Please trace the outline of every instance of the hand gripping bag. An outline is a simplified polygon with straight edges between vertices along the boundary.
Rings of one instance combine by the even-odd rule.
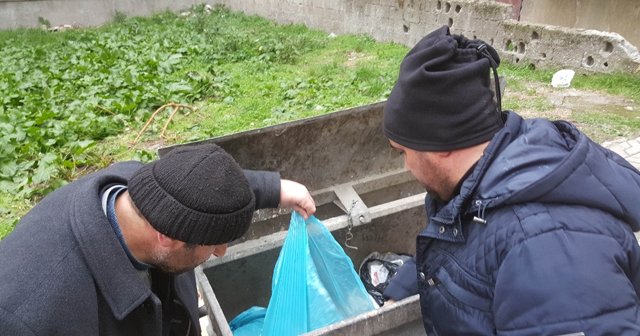
[[[356,272],[350,259],[323,224],[313,215],[306,221],[295,211],[292,215],[289,230],[275,267],[272,282],[272,293],[260,335],[269,336],[299,335],[360,314],[376,309],[377,305],[369,295]],[[242,317],[243,313],[231,322],[234,335],[251,335],[235,320]],[[256,336],[254,319],[252,333]]]

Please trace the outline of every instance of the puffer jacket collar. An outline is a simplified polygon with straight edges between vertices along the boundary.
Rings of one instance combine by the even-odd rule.
[[[460,189],[460,193],[446,204],[432,198],[427,194],[425,200],[425,205],[430,218],[429,223],[433,223],[433,225],[429,225],[422,231],[420,235],[439,239],[451,242],[463,243],[465,240],[462,230],[462,222],[461,218],[464,214],[476,211],[478,220],[482,221],[484,216],[483,212],[493,202],[490,200],[473,200],[472,198],[489,166],[492,164],[495,153],[499,153],[502,149],[508,145],[521,127],[523,119],[513,112],[507,112],[508,116],[504,128],[496,134],[475,166],[473,171],[462,184]]]
[[[484,213],[489,209],[505,205],[523,203],[532,201],[546,203],[583,205],[601,209],[625,221],[635,231],[640,230],[640,207],[636,206],[640,193],[640,172],[618,155],[593,142],[570,123],[562,121],[552,122],[542,119],[525,120],[513,112],[507,112],[507,119],[504,128],[493,137],[473,171],[461,185],[460,193],[446,204],[441,203],[427,195],[425,201],[430,223],[420,235],[442,240],[461,243],[465,241],[462,228],[463,218],[468,215],[474,223],[486,224]]]

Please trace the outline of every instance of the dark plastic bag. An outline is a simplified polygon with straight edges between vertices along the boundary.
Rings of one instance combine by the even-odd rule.
[[[264,319],[261,335],[267,336],[274,335],[282,336],[302,334],[377,308],[376,304],[368,294],[357,273],[350,259],[323,224],[313,216],[306,221],[295,211],[292,215],[289,230],[275,267],[272,283],[272,295]],[[253,313],[245,312],[236,317],[230,324],[235,335],[250,335],[245,328],[255,328],[260,319],[259,312],[254,306]],[[238,319],[250,322],[244,326]]]
[[[397,254],[389,252],[381,255],[379,252],[373,252],[364,259],[360,266],[359,271],[360,277],[368,293],[375,299],[376,303],[380,306],[384,305],[385,300],[383,296],[383,293],[390,281],[395,275],[404,262],[412,258],[412,256],[404,254]]]

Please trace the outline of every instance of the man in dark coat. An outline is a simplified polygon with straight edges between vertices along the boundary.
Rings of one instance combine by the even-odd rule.
[[[408,53],[402,63],[398,80],[384,109],[384,131],[392,146],[404,154],[405,166],[427,190],[426,205],[428,224],[417,238],[416,262],[406,264],[386,290],[384,295],[395,301],[419,291],[424,325],[428,335],[640,335],[640,249],[633,232],[640,230],[640,173],[621,157],[595,143],[569,122],[540,119],[525,120],[512,111],[502,112],[499,91],[494,101],[490,71],[497,77],[498,56],[494,49],[481,41],[450,34],[448,26],[429,34]]]
[[[0,242],[0,334],[8,335],[200,335],[195,278],[192,269],[210,257],[224,255],[228,243],[238,238],[246,232],[255,209],[269,207],[292,207],[307,217],[315,212],[315,205],[307,189],[298,183],[281,179],[277,173],[256,171],[243,171],[231,156],[215,145],[201,145],[196,147],[175,149],[165,156],[151,163],[127,162],[119,163],[75,181],[51,193],[26,214],[10,235]]]

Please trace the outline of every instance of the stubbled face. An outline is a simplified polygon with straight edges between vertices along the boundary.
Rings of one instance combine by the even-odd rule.
[[[211,256],[222,257],[226,252],[227,244],[217,245],[189,245],[185,244],[171,251],[167,250],[163,250],[155,254],[151,263],[151,264],[165,272],[170,273],[180,273],[191,270],[203,263]]]
[[[425,188],[431,197],[445,201],[450,199],[455,188],[456,184],[451,181],[449,172],[447,171],[442,163],[442,159],[432,152],[423,152],[414,150],[403,146],[389,139],[391,148],[403,154],[405,167]]]
[[[201,245],[187,244],[183,242],[178,242],[177,246],[167,247],[155,247],[149,256],[142,260],[154,266],[167,273],[180,273],[191,270],[204,262],[213,255],[219,257],[225,255],[228,244],[213,245]],[[151,228],[152,226],[136,206],[127,191],[125,192],[128,208],[135,212],[138,221],[143,222],[146,227]]]

